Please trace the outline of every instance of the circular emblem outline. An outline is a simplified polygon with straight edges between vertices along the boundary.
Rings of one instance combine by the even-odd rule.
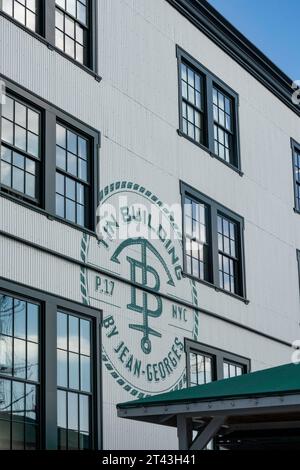
[[[154,194],[139,184],[126,181],[118,181],[107,186],[100,191],[99,200],[99,204],[103,203],[112,196],[116,194],[129,192],[138,194],[157,206],[168,220],[175,232],[179,235],[179,243],[182,244],[181,230],[175,222],[171,213],[162,201]],[[127,392],[134,397],[143,398],[150,395],[131,383],[121,375],[112,363],[102,345],[102,360],[107,370],[118,385],[122,387]],[[88,269],[82,266],[80,270],[80,286],[83,305],[90,305],[88,281]],[[90,238],[88,234],[84,233],[81,241],[80,256],[82,261],[86,264],[88,258]],[[199,310],[194,310],[194,316],[193,339],[197,341],[199,330]],[[186,381],[186,374],[185,370],[175,384],[168,389],[170,391],[181,389]],[[192,295],[192,303],[198,308],[198,296],[195,281],[190,280]]]

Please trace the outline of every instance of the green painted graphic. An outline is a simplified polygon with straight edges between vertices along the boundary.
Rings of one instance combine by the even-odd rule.
[[[181,299],[198,304],[196,287],[192,281],[182,278],[182,246],[179,237],[169,237],[161,224],[152,220],[147,211],[137,209],[137,203],[149,207],[155,205],[159,210],[161,215],[171,228],[172,233],[180,234],[179,229],[164,204],[154,195],[141,186],[131,183],[124,182],[112,184],[101,191],[101,201],[116,209],[117,213],[106,215],[105,226],[107,237],[96,244],[87,235],[83,236],[81,247],[81,258],[87,263],[97,265],[107,272],[107,276],[96,276],[82,267],[80,279],[82,298],[85,304],[96,303],[103,311],[103,359],[105,367],[117,384],[133,396],[140,397],[184,387],[186,380],[184,342],[185,337],[198,339],[199,312],[184,308],[181,304]],[[154,241],[140,236],[121,239],[122,228],[136,228],[138,224],[157,236]],[[125,283],[110,279],[110,273],[130,282]],[[120,195],[128,198],[127,205],[119,205]],[[166,300],[159,294],[165,293],[175,301]],[[189,290],[190,298],[185,297]]]

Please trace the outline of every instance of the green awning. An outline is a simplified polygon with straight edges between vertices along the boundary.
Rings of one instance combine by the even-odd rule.
[[[292,394],[296,392],[300,392],[300,365],[290,364],[259,371],[244,375],[207,384],[166,393],[129,402],[123,403],[116,405],[120,409],[127,409],[147,406],[162,405],[188,402],[188,403],[211,400],[218,400],[234,398],[258,397],[285,394]]]

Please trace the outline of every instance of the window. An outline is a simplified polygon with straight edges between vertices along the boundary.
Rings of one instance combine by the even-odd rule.
[[[211,356],[198,353],[199,352],[190,352],[190,385],[195,386],[210,383],[213,379],[213,360]]]
[[[2,194],[13,198],[17,201],[32,205],[54,218],[58,218],[81,228],[94,231],[96,226],[98,158],[98,149],[100,142],[100,133],[85,125],[54,107],[31,95],[19,87],[6,81],[7,95],[4,103],[0,108],[1,130],[1,174],[0,178]]]
[[[183,208],[184,260],[184,270],[185,274],[223,291],[242,298],[246,299],[243,238],[244,222],[242,218],[211,199],[181,182],[182,204]]]
[[[204,111],[203,82],[202,76],[196,72],[190,67],[183,62],[181,65],[181,77],[182,99],[182,116],[183,132],[197,142],[204,143],[203,121]]]
[[[0,449],[11,449],[30,450],[46,448],[65,450],[99,449],[101,445],[100,426],[100,375],[101,371],[100,356],[95,352],[100,350],[99,337],[95,332],[100,330],[101,320],[99,312],[89,307],[77,306],[70,302],[45,294],[37,293],[29,289],[17,286],[22,292],[22,296],[10,292],[16,287],[8,281],[1,281],[0,292]]]
[[[214,150],[216,155],[224,160],[229,163],[233,162],[231,158],[233,149],[232,121],[233,123],[232,114],[232,99],[219,90],[218,88],[214,87],[213,90],[213,103],[214,125]]]
[[[22,195],[27,198],[37,202],[39,198],[37,191],[37,176],[40,171],[40,156],[41,114],[37,109],[30,107],[20,100],[8,95],[2,108],[1,131],[2,140],[1,145],[1,183],[5,188]]]
[[[292,139],[291,138],[291,143],[293,155],[293,163],[294,185],[294,192],[295,206],[295,210],[296,212],[300,212],[300,144],[299,144]]]
[[[224,379],[229,378],[231,378],[242,375],[245,373],[244,368],[245,367],[240,364],[233,363],[225,360],[223,364],[224,370],[224,374],[223,372]]]
[[[250,372],[250,360],[241,356],[240,356],[190,340],[186,339],[185,342],[185,346],[187,365],[187,382],[189,387],[206,384],[216,380],[220,380],[234,377],[245,374]]]
[[[38,20],[39,10],[40,4],[40,0],[2,0],[2,11],[16,20],[34,32],[38,32],[39,21]]]
[[[177,52],[179,72],[179,99],[180,103],[179,112],[179,118],[180,122],[179,133],[208,151],[215,157],[236,170],[240,171],[239,139],[238,122],[238,95],[225,84],[181,49],[177,46]]]
[[[57,47],[82,64],[88,65],[88,47],[89,29],[88,25],[89,13],[89,0],[56,0],[55,25],[55,42]]]
[[[218,239],[219,261],[219,283],[221,288],[233,293],[237,293],[238,281],[238,272],[239,260],[237,257],[238,250],[237,241],[237,236],[238,228],[236,223],[225,217],[219,214],[218,215]]]
[[[31,303],[19,298],[0,293],[0,449],[31,450],[38,448],[38,435],[39,423],[38,402],[40,390],[39,376],[40,372],[39,361],[40,327],[40,304]]]
[[[56,131],[56,214],[61,217],[82,226],[86,226],[87,195],[89,191],[88,177],[89,143],[85,138],[61,125],[57,123]]]
[[[186,365],[187,371],[187,386],[192,387],[204,385],[216,380],[220,380],[233,377],[239,375],[245,374],[250,372],[250,360],[200,343],[185,338]],[[220,446],[216,438],[207,445],[207,450],[221,450]]]
[[[185,197],[185,226],[186,248],[186,258],[187,272],[200,279],[209,281],[208,273],[209,257],[208,230],[207,232],[208,218],[208,206],[189,197]]]
[[[97,53],[96,49],[97,39],[96,29],[97,21],[97,0],[0,0],[0,11],[17,24],[26,28],[27,31],[49,46],[51,50],[55,50],[94,75],[97,80],[101,80],[97,74]]]
[[[91,321],[61,312],[57,313],[57,366],[58,400],[58,449],[89,449],[91,446],[91,425],[90,420],[92,399],[91,366],[91,353],[92,349],[91,340]]]

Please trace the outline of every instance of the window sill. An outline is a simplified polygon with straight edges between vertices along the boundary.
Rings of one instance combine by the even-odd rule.
[[[216,159],[225,165],[229,168],[237,173],[242,177],[244,176],[244,173],[239,169],[233,165],[227,162],[217,155],[215,153],[211,152],[210,151],[210,155],[211,157]]]
[[[244,173],[239,169],[233,165],[227,162],[215,154],[207,147],[203,144],[197,142],[183,132],[181,131],[183,130],[178,129],[177,132],[179,136],[184,138],[187,140],[200,148],[210,155],[211,157],[216,159],[232,170],[237,173],[242,177],[244,176]]]
[[[37,32],[31,30],[13,18],[8,15],[4,12],[0,10],[0,15],[20,28],[27,33],[47,46],[49,50],[54,51],[61,55],[69,61],[78,67],[83,70],[88,74],[95,78],[96,81],[100,82],[103,78],[97,74],[94,70],[82,64],[69,56],[47,40]]]
[[[92,230],[79,226],[73,223],[61,218],[46,211],[40,207],[31,204],[23,200],[6,193],[0,192],[0,196],[10,201],[20,205],[26,208],[42,215],[51,221],[55,221],[61,223],[82,233],[85,233],[91,236],[91,237],[98,238],[96,232]]]
[[[227,291],[209,282],[198,278],[183,271],[182,270],[182,275],[184,278],[188,278],[196,282],[204,285],[215,290],[216,292],[220,292],[225,294],[237,300],[241,301],[247,305],[249,305],[250,301],[246,298],[233,293]]]

